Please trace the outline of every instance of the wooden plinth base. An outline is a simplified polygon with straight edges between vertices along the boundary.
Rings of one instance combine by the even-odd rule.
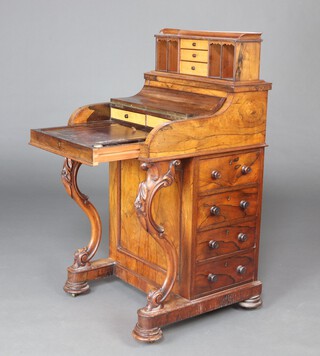
[[[148,311],[146,308],[138,309],[138,321],[132,333],[135,339],[146,342],[154,342],[158,340],[163,336],[160,327],[166,325],[196,316],[201,314],[246,300],[250,300],[250,298],[260,295],[262,288],[262,282],[256,281],[244,285],[216,293],[212,295],[193,300],[188,300],[176,295],[171,296],[171,298],[165,302],[163,308],[153,311]]]
[[[79,268],[67,267],[68,275],[67,280],[64,286],[64,291],[75,296],[87,292],[89,289],[88,281],[106,277],[114,274],[114,267],[115,263],[112,259],[108,258],[106,259],[101,259],[94,261],[88,266],[83,267]]]
[[[163,335],[161,327],[221,308],[229,305],[236,304],[246,309],[253,309],[261,306],[262,302],[260,296],[262,288],[262,284],[259,280],[249,283],[193,300],[189,300],[177,295],[173,294],[163,303],[163,307],[151,310],[151,311],[146,308],[142,308],[137,311],[138,315],[138,321],[132,332],[133,337],[139,341],[151,343],[160,340]],[[76,269],[75,270],[72,266],[68,268],[68,278],[64,287],[65,292],[75,295],[86,293],[89,289],[88,281],[106,277],[111,275],[115,275],[121,279],[133,284],[131,280],[128,280],[128,273],[113,260],[109,258],[94,261],[88,266]],[[146,282],[141,285],[137,285],[144,291],[149,284]]]

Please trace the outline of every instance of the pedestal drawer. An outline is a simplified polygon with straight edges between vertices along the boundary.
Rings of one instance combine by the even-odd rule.
[[[247,222],[241,223],[235,225],[202,232],[197,234],[196,251],[196,260],[198,261],[234,252],[252,248],[255,243],[255,221],[251,221]]]
[[[196,267],[194,290],[194,295],[198,295],[228,287],[232,285],[250,281],[254,279],[254,252],[252,251],[249,253],[241,254],[231,257],[203,264]]]
[[[258,202],[258,190],[256,186],[251,188],[244,188],[244,189],[220,193],[206,196],[198,200],[197,228],[200,229],[216,224],[256,215]]]
[[[207,192],[214,189],[226,187],[230,187],[236,185],[254,183],[258,181],[261,164],[261,156],[260,151],[255,151],[253,152],[230,155],[209,159],[199,159],[199,170],[198,177],[199,175],[198,186],[199,192]]]

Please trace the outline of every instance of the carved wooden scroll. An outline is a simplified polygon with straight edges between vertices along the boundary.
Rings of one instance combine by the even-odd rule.
[[[174,160],[169,163],[169,170],[163,175],[161,175],[161,163],[142,163],[141,168],[147,172],[147,178],[145,182],[140,183],[137,197],[134,204],[139,220],[143,227],[157,242],[162,247],[167,259],[167,272],[165,280],[161,288],[150,292],[147,299],[148,301],[146,308],[149,311],[162,307],[162,304],[170,292],[175,282],[177,271],[177,253],[173,244],[166,234],[164,227],[157,224],[152,215],[152,204],[155,194],[162,188],[170,186],[173,183],[175,174],[175,167],[180,164],[180,160]]]
[[[88,197],[79,190],[77,183],[77,176],[81,163],[67,158],[66,157],[61,174],[62,182],[69,196],[75,201],[88,217],[91,225],[91,237],[87,246],[76,251],[74,255],[74,262],[70,269],[77,270],[90,266],[90,261],[95,254],[99,246],[101,239],[101,221],[98,213],[94,206],[89,202]],[[67,280],[65,287],[65,291],[74,294],[76,289],[69,285]],[[76,295],[83,291],[83,288],[76,291]],[[86,291],[88,288],[86,285]]]

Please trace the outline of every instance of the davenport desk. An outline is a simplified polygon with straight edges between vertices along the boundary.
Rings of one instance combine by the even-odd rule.
[[[138,320],[132,335],[140,341],[152,342],[162,338],[162,326],[233,304],[238,303],[244,308],[252,309],[261,305],[261,282],[257,279],[265,138],[268,91],[272,85],[259,79],[261,33],[210,32],[163,29],[156,37],[156,70],[144,74],[145,83],[141,91],[132,97],[112,99],[109,103],[94,104],[82,107],[72,114],[67,126],[32,130],[30,144],[65,157],[61,178],[66,190],[88,217],[91,225],[91,237],[87,246],[76,250],[73,263],[68,269],[68,277],[63,290],[73,295],[84,293],[89,289],[88,281],[113,275],[147,293],[147,305],[138,310]],[[82,164],[93,166],[109,161],[109,211],[110,229],[109,234],[110,258],[93,260],[102,236],[100,216],[94,206],[79,189],[77,183],[78,170]]]

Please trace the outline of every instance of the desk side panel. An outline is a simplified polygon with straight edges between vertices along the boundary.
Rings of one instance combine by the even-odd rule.
[[[117,261],[118,267],[118,276],[138,288],[144,290],[150,286],[161,286],[164,280],[167,266],[166,258],[162,249],[159,245],[142,227],[137,217],[134,205],[138,190],[139,184],[146,179],[146,172],[139,167],[141,163],[136,159],[110,163],[110,257]],[[171,238],[179,257],[180,255],[180,238],[181,184],[181,172],[177,170],[175,180],[171,187],[160,190],[155,197],[153,203],[153,215],[156,221],[165,227],[167,235]],[[178,292],[179,282],[175,286],[174,290]]]

